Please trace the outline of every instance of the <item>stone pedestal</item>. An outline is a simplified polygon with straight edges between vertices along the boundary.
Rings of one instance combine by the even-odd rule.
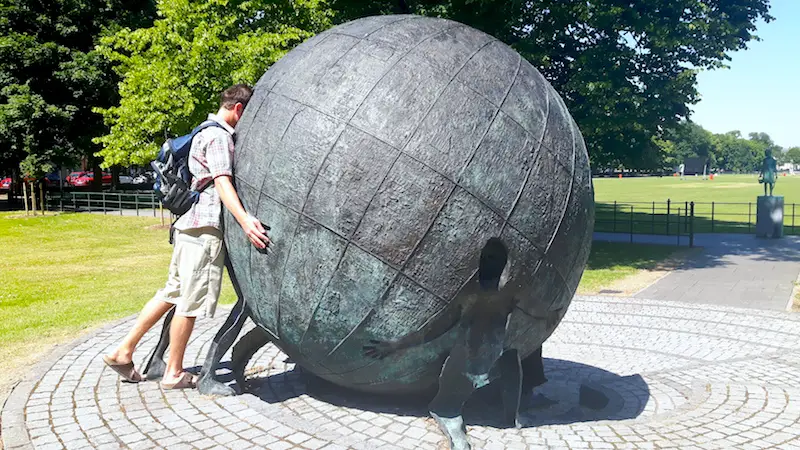
[[[783,220],[784,200],[783,196],[759,196],[757,200],[757,214],[756,233],[757,237],[774,238],[779,238],[783,236]]]

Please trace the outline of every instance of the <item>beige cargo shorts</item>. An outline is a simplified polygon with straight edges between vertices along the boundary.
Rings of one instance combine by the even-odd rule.
[[[226,254],[221,232],[213,226],[174,231],[174,247],[166,285],[156,293],[154,298],[176,305],[175,314],[184,317],[213,317],[219,297]]]

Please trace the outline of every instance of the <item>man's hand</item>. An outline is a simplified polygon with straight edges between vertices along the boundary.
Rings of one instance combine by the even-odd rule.
[[[266,231],[260,220],[248,214],[247,214],[240,224],[244,232],[252,244],[259,249],[264,249],[272,243],[266,233]]]
[[[370,344],[363,346],[364,355],[370,357],[377,359],[383,359],[388,356],[401,350],[401,348],[398,341],[384,341],[370,340]]]

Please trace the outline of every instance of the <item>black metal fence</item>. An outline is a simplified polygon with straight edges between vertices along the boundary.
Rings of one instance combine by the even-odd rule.
[[[642,234],[674,236],[678,239],[683,236],[688,238],[691,247],[696,233],[755,233],[757,207],[755,202],[744,203],[722,202],[676,202],[668,200],[664,202],[597,202],[596,207],[595,232],[624,233],[632,235]],[[797,216],[800,210],[795,203],[784,205],[784,234],[800,234],[800,221]]]
[[[137,216],[141,214],[151,214],[155,217],[160,204],[153,191],[129,192],[91,192],[73,191],[71,192],[59,192],[49,193],[47,197],[48,209],[56,211],[70,211],[116,213],[123,215],[126,210],[135,212]]]
[[[679,202],[668,200],[664,202],[596,202],[595,232],[626,233],[632,236],[644,234],[674,236],[679,243],[681,237],[687,237],[692,246],[695,233],[754,233],[756,224],[756,203],[710,202]],[[59,211],[80,211],[124,214],[124,211],[135,211],[135,215],[151,215],[156,217],[161,205],[153,191],[125,192],[86,192],[74,191],[49,193],[47,197],[48,209]],[[800,234],[800,221],[797,215],[800,211],[795,203],[784,205],[784,234]]]

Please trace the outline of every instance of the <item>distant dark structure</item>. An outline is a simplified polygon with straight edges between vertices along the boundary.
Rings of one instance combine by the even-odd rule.
[[[710,171],[709,162],[707,158],[703,157],[689,157],[684,160],[684,175],[701,175],[708,174]]]

